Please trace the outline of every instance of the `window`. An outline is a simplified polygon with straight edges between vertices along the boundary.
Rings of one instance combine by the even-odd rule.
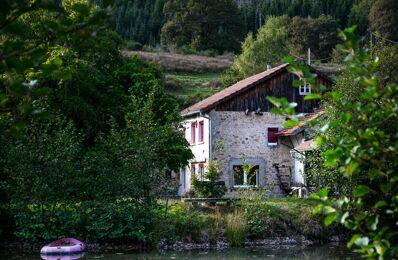
[[[194,163],[192,163],[191,166],[191,176],[194,176],[196,171],[196,168]]]
[[[191,125],[191,144],[195,144],[196,140],[196,122],[192,122]]]
[[[277,128],[268,128],[268,145],[277,145],[278,143],[278,136],[276,134],[278,133],[279,129]]]
[[[204,180],[205,168],[204,163],[200,163],[199,166],[199,178],[202,182]]]
[[[204,121],[200,121],[199,124],[199,136],[198,140],[199,139],[198,141],[201,142],[199,143],[204,142]]]
[[[258,180],[259,166],[257,165],[250,167],[244,167],[241,165],[235,165],[233,166],[234,180],[234,186],[257,186],[258,184]],[[244,168],[248,168],[246,169],[246,173]]]
[[[308,83],[304,81],[304,85],[299,87],[299,94],[302,95],[306,95],[311,93],[311,85]]]

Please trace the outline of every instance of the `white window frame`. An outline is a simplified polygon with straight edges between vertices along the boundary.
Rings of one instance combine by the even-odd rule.
[[[255,165],[252,167],[258,167],[256,177],[256,183],[255,185],[251,185],[247,184],[248,180],[248,175],[244,170],[243,173],[243,185],[236,185],[235,182],[235,177],[234,179],[234,183],[233,187],[236,188],[249,188],[253,187],[257,188],[258,187],[259,177],[259,171],[260,167],[259,165]],[[233,169],[236,166],[241,166],[243,171],[243,165],[233,165]],[[233,170],[234,172],[234,169]]]
[[[200,179],[200,181],[204,181],[205,177],[204,179],[205,171],[205,167],[203,163],[203,165],[199,164],[198,165],[198,175]],[[202,166],[204,167],[201,167]]]
[[[311,94],[311,84],[307,83],[304,79],[304,85],[300,86],[299,87],[299,94],[302,95],[306,95]]]
[[[190,123],[191,132],[190,130],[191,133],[190,140],[190,145],[193,146],[197,143],[197,133],[196,135],[197,122],[195,121],[191,122]]]

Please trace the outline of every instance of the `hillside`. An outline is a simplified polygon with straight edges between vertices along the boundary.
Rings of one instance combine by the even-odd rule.
[[[225,56],[211,57],[195,55],[186,55],[162,52],[125,51],[124,54],[128,56],[136,55],[146,61],[155,63],[159,65],[165,73],[165,84],[167,92],[177,100],[181,109],[185,108],[219,91],[222,87],[221,80],[222,73],[233,63],[233,56]]]
[[[129,51],[123,52],[128,56],[132,55],[136,55],[146,61],[153,62],[161,66],[164,71],[171,72],[191,72],[195,73],[210,72],[222,72],[226,70],[233,62],[233,55],[226,56],[228,55],[213,57],[202,56],[196,55],[185,55],[172,53],[160,52]]]

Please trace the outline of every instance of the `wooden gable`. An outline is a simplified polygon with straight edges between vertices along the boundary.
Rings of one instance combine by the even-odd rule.
[[[269,112],[273,105],[265,99],[268,96],[272,96],[278,98],[284,97],[287,98],[289,102],[296,102],[297,104],[296,113],[310,113],[314,111],[314,109],[319,107],[319,100],[313,100],[305,101],[304,99],[305,95],[299,95],[299,88],[293,86],[293,80],[297,79],[297,77],[293,75],[286,70],[283,70],[278,74],[267,80],[258,84],[243,92],[221,103],[213,108],[217,111],[244,111],[247,109],[252,112],[257,110],[259,108],[264,112]],[[318,84],[322,84],[328,87],[331,87],[331,82],[323,77],[319,76],[315,79]]]

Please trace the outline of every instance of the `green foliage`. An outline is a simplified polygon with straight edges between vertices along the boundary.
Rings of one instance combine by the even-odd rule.
[[[396,225],[397,220],[394,213],[398,211],[397,190],[397,172],[398,166],[395,159],[397,155],[397,135],[396,112],[398,92],[398,84],[381,84],[377,71],[378,59],[371,59],[364,50],[358,48],[358,43],[354,35],[353,28],[340,34],[346,39],[345,45],[340,48],[351,54],[346,57],[351,72],[357,77],[357,81],[362,92],[355,103],[332,94],[332,105],[341,111],[337,117],[329,123],[329,131],[337,130],[335,135],[321,135],[324,141],[334,145],[334,149],[328,150],[325,154],[326,163],[339,169],[344,176],[357,178],[357,182],[353,189],[353,198],[328,199],[328,192],[321,192],[313,197],[323,200],[316,212],[322,212],[328,214],[325,220],[326,224],[337,222],[359,233],[352,238],[349,246],[355,245],[359,247],[358,251],[368,256],[377,256],[389,258],[397,255],[398,249],[396,245],[397,236]]]
[[[256,32],[261,27],[268,17],[273,16],[278,16],[287,15],[290,17],[300,16],[298,17],[309,18],[307,17],[317,18],[322,15],[331,16],[338,21],[339,25],[343,27],[347,26],[347,18],[351,10],[351,8],[356,1],[354,0],[317,0],[313,1],[305,0],[284,0],[272,1],[251,0],[247,1],[236,1],[239,2],[243,2],[241,7],[247,31]]]
[[[370,28],[373,32],[378,34],[383,37],[394,41],[398,41],[398,30],[396,25],[398,24],[398,2],[394,0],[376,0],[372,6],[370,10],[369,17],[369,22]]]
[[[336,32],[339,26],[337,20],[330,16],[322,15],[315,19],[311,18],[304,18],[296,17],[292,18],[291,23],[289,26],[289,49],[291,54],[297,55],[302,57],[306,57],[308,48],[310,47],[312,59],[324,59],[329,57],[338,40]]]
[[[357,29],[359,34],[361,35],[365,35],[367,30],[369,26],[369,14],[371,6],[374,1],[370,0],[360,0],[355,3],[354,4],[351,9],[348,18],[348,25],[352,26],[353,25],[357,25]]]
[[[210,198],[219,198],[226,194],[227,189],[225,184],[220,184],[220,178],[222,174],[219,169],[218,162],[214,160],[209,162],[207,167],[206,172],[204,176],[204,180],[199,180],[195,175],[192,181],[193,192],[201,197]]]
[[[73,203],[60,203],[40,205],[32,204],[22,208],[15,208],[15,219],[17,227],[16,235],[20,238],[30,241],[38,241],[53,240],[60,237],[71,236],[84,238],[93,241],[106,241],[120,239],[144,242],[148,240],[149,228],[153,221],[153,210],[147,206],[137,204],[131,200],[126,199],[110,203],[99,202]]]
[[[230,246],[237,247],[244,247],[247,231],[247,226],[246,221],[242,214],[238,211],[236,211],[232,214],[227,215],[226,222],[226,231],[227,241],[229,242]]]
[[[168,211],[164,213],[164,209],[158,211],[157,216],[156,224],[151,237],[157,242],[162,239],[166,239],[166,243],[172,243],[176,241],[183,241],[185,240],[199,242],[203,242],[203,233],[208,232],[212,229],[214,229],[216,224],[214,216],[197,211],[185,204],[173,204]]]
[[[286,15],[280,17],[273,17],[269,18],[264,26],[260,28],[255,38],[252,33],[249,33],[242,45],[242,53],[237,58],[231,68],[227,71],[223,80],[225,87],[241,79],[263,71],[267,68],[267,65],[275,65],[279,63],[282,57],[289,53],[287,46],[289,19]]]
[[[213,49],[219,52],[230,51],[235,51],[239,48],[239,44],[243,35],[242,26],[239,10],[235,3],[231,0],[207,0],[209,1],[193,0],[186,1],[180,0],[166,0],[164,7],[164,14],[168,17],[168,21],[164,24],[161,34],[161,41],[163,45],[168,45],[180,48],[184,46],[189,46],[195,50],[202,50]]]
[[[141,0],[130,0],[128,1],[123,1],[114,7],[112,18],[112,22],[115,30],[122,38],[126,39],[133,40],[144,45],[146,44],[155,45],[160,42],[160,31],[165,19],[162,10],[163,10],[164,0],[158,0],[145,1]]]
[[[271,227],[271,221],[269,212],[270,212],[269,206],[266,204],[264,199],[265,195],[263,192],[249,191],[242,197],[241,205],[243,214],[247,222],[248,233],[252,237],[259,237],[270,231]]]
[[[78,23],[83,26],[77,34],[66,34],[46,43],[45,55],[38,65],[46,68],[27,67],[20,71],[7,67],[10,71],[1,70],[0,92],[9,101],[1,103],[6,110],[0,112],[0,155],[0,191],[2,195],[1,210],[2,225],[8,223],[8,215],[12,215],[17,227],[9,225],[18,237],[30,240],[37,240],[55,238],[66,234],[86,236],[95,239],[117,239],[126,238],[139,241],[147,240],[147,224],[152,222],[149,209],[147,215],[141,213],[153,206],[154,200],[164,189],[167,184],[163,172],[167,169],[176,170],[192,156],[186,141],[175,128],[180,118],[176,102],[165,92],[161,84],[162,73],[156,66],[148,64],[135,57],[124,59],[120,52],[121,40],[115,33],[106,29],[88,35],[90,24],[85,24],[88,14],[82,15],[73,8],[79,8],[74,1],[64,1],[64,7],[71,18],[66,23]],[[36,42],[46,35],[43,30],[50,30],[37,25],[42,21],[46,27],[53,20],[52,26],[61,26],[61,22],[39,10],[33,10],[21,18],[28,25],[26,31],[32,34],[22,40]],[[34,92],[15,97],[9,90],[7,83],[11,76],[21,76],[21,83],[28,79],[33,81],[32,86],[23,87]],[[31,109],[45,111],[48,117],[34,119],[6,109],[18,109],[24,101]],[[19,129],[20,137],[7,130],[12,126],[18,126],[21,119],[26,127]],[[131,210],[117,202],[130,197]],[[18,36],[6,34],[2,39],[11,40]],[[89,206],[75,209],[80,203]],[[93,213],[88,220],[86,209]],[[91,223],[80,223],[82,217]],[[60,230],[54,230],[59,224]],[[99,207],[98,202],[104,203]]]
[[[380,82],[383,84],[394,84],[398,83],[398,63],[396,62],[398,58],[398,44],[392,44],[385,42],[381,41],[376,44],[372,50],[377,57],[379,57],[379,62],[377,65],[377,70],[385,78]]]
[[[130,51],[134,51],[141,50],[143,48],[142,44],[133,40],[126,40],[125,43],[125,48]]]
[[[250,32],[242,44],[242,52],[235,60],[232,66],[225,73],[223,79],[224,86],[229,86],[242,79],[264,71],[269,64],[273,66],[281,64],[283,57],[290,53],[296,55],[303,57],[307,55],[308,48],[311,48],[311,52],[314,57],[320,59],[328,58],[337,42],[336,31],[338,27],[337,21],[330,16],[321,15],[318,19],[297,17],[291,18],[285,15],[277,17],[269,17],[264,26],[261,27],[255,37]]]
[[[305,173],[304,173],[307,184],[311,189],[311,191],[316,192],[325,187],[329,189],[331,196],[351,196],[351,191],[355,181],[351,178],[343,178],[339,173],[338,169],[325,167],[325,161],[323,155],[324,152],[331,148],[326,145],[322,146],[318,147],[312,151],[306,153],[304,160],[306,166]]]
[[[25,118],[33,116],[42,116],[46,114],[43,108],[32,104],[32,99],[48,94],[49,90],[48,86],[34,76],[38,74],[48,77],[54,76],[59,81],[70,78],[69,74],[62,70],[63,62],[58,56],[52,58],[50,54],[52,49],[57,47],[60,43],[64,44],[69,38],[77,42],[82,41],[97,30],[106,14],[101,8],[93,8],[89,1],[81,1],[69,0],[60,5],[52,1],[3,1],[0,13],[0,65],[0,114],[13,114],[18,120],[11,125],[15,130],[22,129]],[[102,7],[102,1],[97,2]]]
[[[318,143],[324,143],[330,146],[323,154],[326,167],[331,167],[339,172],[343,178],[356,178],[352,190],[352,196],[348,197],[343,195],[338,198],[330,198],[328,188],[321,189],[317,194],[313,194],[312,198],[317,200],[321,203],[314,209],[314,213],[322,213],[326,215],[323,223],[330,225],[335,222],[340,224],[356,233],[348,244],[349,248],[356,245],[357,251],[368,257],[393,258],[398,254],[397,242],[398,236],[396,225],[397,221],[396,214],[398,210],[397,159],[397,109],[398,87],[397,83],[382,82],[377,70],[379,58],[371,59],[365,49],[360,48],[360,42],[355,33],[355,26],[339,33],[344,41],[344,45],[339,47],[342,52],[346,53],[347,71],[355,79],[354,92],[360,90],[356,96],[347,95],[348,98],[343,96],[337,91],[332,91],[326,94],[328,105],[337,111],[321,129],[322,133],[318,139]],[[301,71],[302,66],[294,64],[290,71]],[[314,75],[303,73],[307,81],[313,79]]]

